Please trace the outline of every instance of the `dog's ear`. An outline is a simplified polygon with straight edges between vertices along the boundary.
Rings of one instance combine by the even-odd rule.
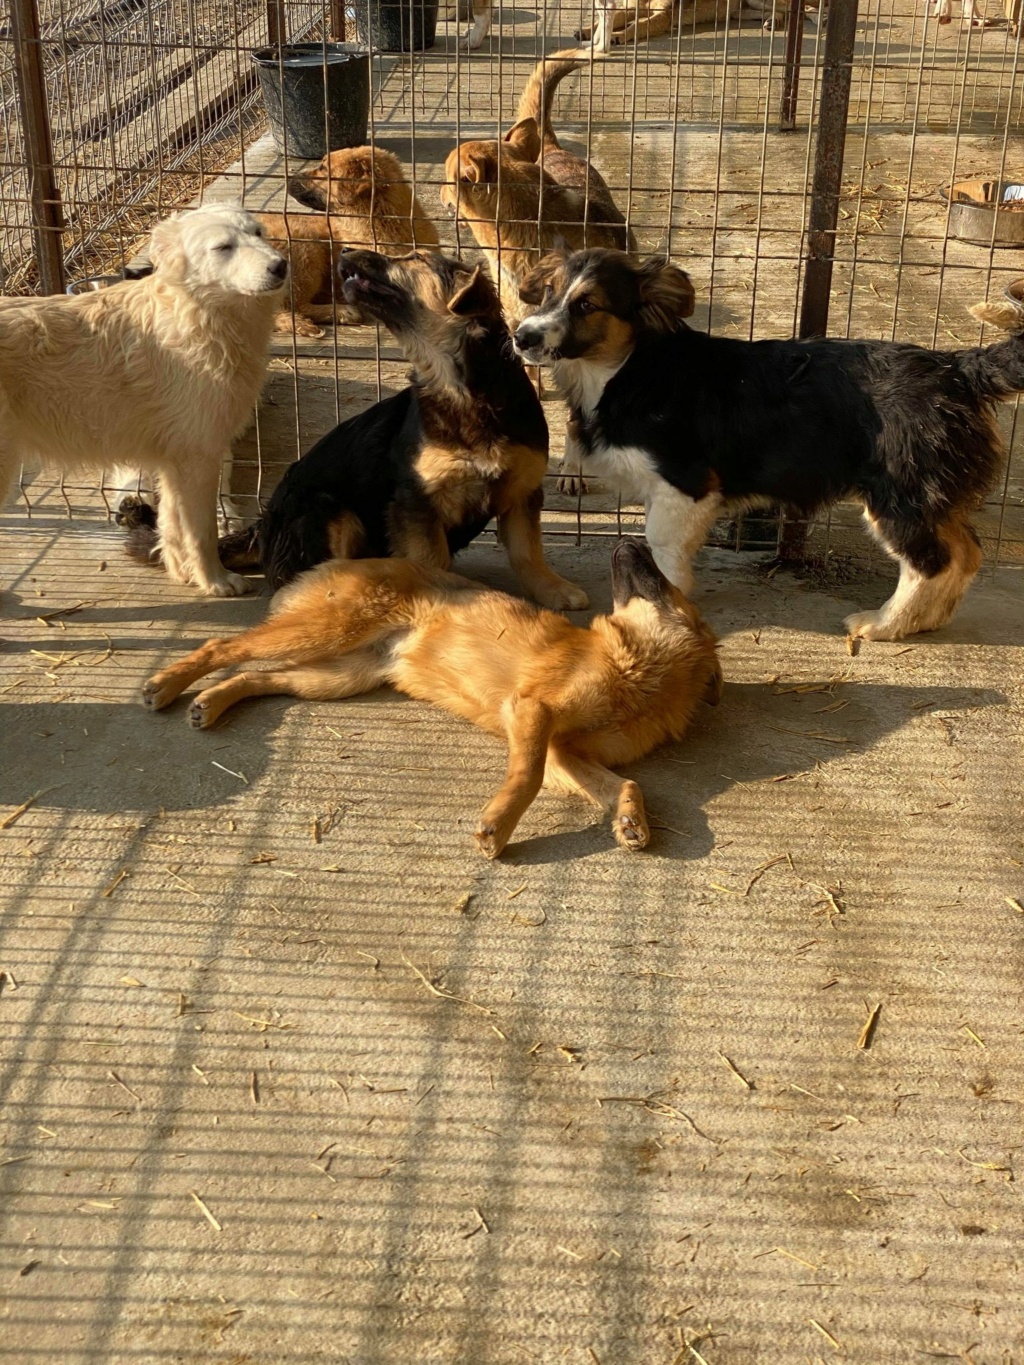
[[[637,272],[641,303],[640,311],[642,320],[647,327],[658,332],[674,332],[679,321],[688,317],[693,313],[695,302],[695,291],[687,274],[662,258],[651,258],[638,267]]]
[[[540,154],[541,144],[540,134],[536,120],[531,116],[518,121],[505,135],[504,141],[517,158],[531,162],[536,162]]]
[[[551,285],[568,258],[568,252],[562,248],[545,255],[538,264],[519,284],[519,297],[523,302],[533,305],[537,305],[543,302],[547,289]]]
[[[458,168],[459,181],[471,183],[477,183],[486,182],[489,160],[485,153],[475,148],[463,148],[460,153]]]
[[[182,278],[187,270],[187,260],[182,241],[184,214],[174,214],[156,225],[152,232],[148,249],[145,253],[156,271],[165,277]]]
[[[496,293],[489,276],[480,264],[473,269],[470,279],[450,298],[447,307],[450,314],[463,317],[484,316],[493,315],[498,309]]]

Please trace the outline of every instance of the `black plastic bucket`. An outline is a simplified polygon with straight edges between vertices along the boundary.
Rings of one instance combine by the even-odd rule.
[[[369,54],[364,46],[342,43],[299,43],[255,50],[251,56],[257,66],[263,99],[276,145],[284,152],[286,130],[288,155],[306,159],[318,159],[338,148],[361,146],[366,143],[369,113]]]
[[[357,31],[360,40],[373,50],[394,52],[422,50],[434,47],[438,12],[438,0],[354,0]]]

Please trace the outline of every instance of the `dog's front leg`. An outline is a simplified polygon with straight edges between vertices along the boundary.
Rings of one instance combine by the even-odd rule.
[[[477,844],[486,856],[493,859],[502,852],[524,812],[535,798],[543,783],[548,745],[553,726],[553,717],[546,705],[527,697],[519,697],[506,704],[506,727],[509,745],[509,754],[506,778],[499,790],[485,808],[475,834]]]
[[[561,462],[556,486],[559,493],[568,496],[587,493],[586,483],[582,476],[582,470],[584,455],[583,448],[578,436],[578,429],[575,419],[571,417],[567,420],[563,458]]]
[[[162,559],[169,574],[175,581],[194,584],[210,596],[239,596],[252,590],[252,584],[242,576],[225,570],[218,557],[217,514],[217,496],[222,464],[232,458],[229,452],[218,459],[202,458],[189,471],[179,468],[161,475],[161,503],[158,526]]]
[[[432,507],[402,507],[394,506],[389,515],[389,545],[393,555],[426,566],[448,571],[451,564],[451,556],[444,529]]]
[[[584,610],[588,604],[588,598],[583,590],[555,573],[544,559],[540,525],[540,513],[543,503],[543,489],[537,488],[523,501],[517,503],[498,518],[498,536],[508,553],[510,564],[519,577],[527,593],[543,606],[556,610]]]
[[[721,496],[714,492],[697,501],[659,479],[657,486],[649,491],[646,503],[646,537],[659,569],[685,595],[689,596],[693,583],[691,560],[703,543],[722,506]]]

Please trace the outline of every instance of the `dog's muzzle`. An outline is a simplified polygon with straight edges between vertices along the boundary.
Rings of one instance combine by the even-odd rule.
[[[356,249],[342,251],[338,256],[337,272],[346,302],[356,306],[362,305],[385,310],[389,316],[394,313],[395,307],[403,298],[402,292],[389,280],[389,260],[377,253],[367,250]]]
[[[667,586],[667,581],[658,569],[649,546],[644,541],[634,538],[624,538],[617,543],[612,556],[612,581],[613,599],[616,607],[624,607],[631,600],[638,597],[657,603],[663,599]]]
[[[547,347],[544,330],[527,320],[517,328],[513,340],[515,353],[527,364],[548,364],[558,358],[558,352]]]

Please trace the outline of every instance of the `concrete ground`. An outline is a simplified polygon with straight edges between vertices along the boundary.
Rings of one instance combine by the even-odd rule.
[[[542,794],[499,863],[478,856],[469,831],[504,769],[500,745],[447,715],[383,692],[350,703],[250,702],[207,735],[188,729],[183,704],[153,717],[136,700],[145,676],[213,633],[233,633],[261,618],[265,600],[206,601],[123,559],[116,532],[93,515],[66,522],[53,498],[1,519],[0,864],[6,907],[0,926],[0,1191],[0,1358],[20,1362],[261,1362],[655,1365],[958,1360],[993,1365],[1024,1361],[1020,1170],[1024,1061],[1021,570],[1006,567],[977,584],[954,623],[934,636],[848,655],[839,626],[844,611],[880,601],[887,583],[867,571],[837,591],[766,572],[725,550],[702,555],[699,601],[722,639],[726,694],[683,742],[633,766],[657,826],[649,852],[626,855],[584,805]],[[606,541],[554,547],[551,560],[608,607]],[[483,542],[462,558],[463,571],[512,587],[499,551]]]
[[[187,728],[184,703],[153,717],[137,703],[142,680],[196,643],[259,621],[266,600],[207,601],[125,561],[96,486],[67,485],[68,503],[42,482],[0,516],[0,1038],[0,1361],[14,1365],[290,1365],[326,1361],[347,1365],[769,1365],[829,1361],[1024,1365],[1020,1168],[1024,1120],[1024,826],[1021,819],[1024,506],[1024,439],[1012,431],[1013,462],[980,521],[990,564],[953,624],[932,637],[846,653],[841,616],[886,597],[892,576],[843,525],[832,542],[842,586],[793,579],[720,549],[701,556],[699,601],[722,639],[726,694],[683,742],[633,766],[657,826],[650,850],[628,856],[583,804],[542,794],[499,863],[478,856],[470,830],[504,769],[501,745],[448,716],[384,692],[344,704],[265,699],[241,707],[208,735]],[[808,139],[774,134],[783,44],[748,15],[734,38],[707,32],[672,40],[563,86],[557,125],[602,168],[650,250],[672,248],[699,286],[698,324],[737,335],[788,335],[799,290]],[[979,336],[963,310],[1019,273],[1019,257],[947,240],[940,183],[1020,165],[1024,139],[1004,129],[1017,65],[1004,32],[935,28],[924,49],[917,3],[861,7],[872,62],[857,66],[831,330],[968,346]],[[454,24],[433,54],[380,64],[374,134],[401,156],[431,214],[453,140],[507,123],[544,30],[567,39],[571,14],[507,10],[487,51],[456,63]],[[248,513],[299,449],[405,374],[393,348],[358,328],[313,343],[279,338],[258,423],[237,449],[237,491]],[[549,497],[550,559],[604,610],[615,501],[597,489],[582,506]],[[284,167],[264,141],[213,190],[254,205],[281,202]],[[463,571],[514,587],[495,545],[482,540],[460,560]],[[805,70],[801,128],[816,88]],[[548,406],[556,450],[563,414]]]

